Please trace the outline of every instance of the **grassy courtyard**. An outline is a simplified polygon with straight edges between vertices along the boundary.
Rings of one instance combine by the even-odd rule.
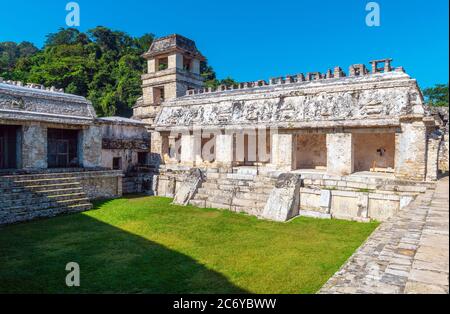
[[[339,268],[370,234],[376,227],[377,223],[365,224],[345,221],[298,218],[288,223],[262,221],[250,216],[212,209],[203,209],[170,205],[171,199],[155,197],[129,197],[95,204],[98,210],[0,228],[0,293],[18,292],[23,293],[247,293],[315,293]],[[68,262],[78,262],[81,269],[81,287],[69,288],[65,285],[66,272],[65,267]]]

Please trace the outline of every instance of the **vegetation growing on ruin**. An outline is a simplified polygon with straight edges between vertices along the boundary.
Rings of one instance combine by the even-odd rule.
[[[0,76],[7,80],[12,80],[36,83],[59,88],[64,88],[66,92],[83,96],[91,100],[99,116],[109,116],[116,115],[128,117],[132,116],[132,108],[142,93],[140,76],[146,71],[146,64],[141,55],[148,50],[154,38],[154,34],[145,34],[139,37],[133,37],[123,32],[99,26],[84,33],[74,28],[60,29],[57,33],[49,34],[43,48],[38,50],[32,43],[26,42],[18,44],[11,42],[0,42]],[[207,87],[214,87],[220,84],[232,84],[232,79],[218,80],[212,67],[205,62],[202,66],[202,74],[205,78]]]
[[[286,223],[259,220],[255,217],[225,211],[170,205],[171,199],[154,197],[130,197],[97,203],[94,211],[5,227],[0,230],[0,292],[66,293],[105,292],[120,293],[316,293],[373,231],[379,224],[332,220],[323,220],[301,217]],[[81,284],[80,288],[69,288],[65,286],[66,266],[70,261],[80,264]]]

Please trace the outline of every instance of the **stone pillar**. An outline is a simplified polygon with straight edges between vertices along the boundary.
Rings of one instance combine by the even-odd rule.
[[[149,60],[148,61],[148,73],[155,73],[156,71],[156,64],[155,59],[151,59]]]
[[[335,175],[344,176],[353,173],[354,169],[354,150],[352,140],[352,133],[328,133],[327,136],[327,173],[331,175]]]
[[[437,131],[432,133],[428,136],[427,151],[427,162],[426,181],[436,181],[438,178],[438,169],[439,149],[441,141],[442,135]]]
[[[423,119],[409,119],[405,120],[401,121],[401,133],[396,134],[395,172],[395,176],[400,179],[423,181],[425,179],[426,171],[426,160],[427,144],[426,127],[422,120]]]
[[[216,136],[216,164],[220,167],[231,167],[233,162],[233,135],[225,134],[220,134]]]
[[[293,143],[294,139],[294,134],[272,134],[271,151],[271,162],[272,166],[279,170],[285,171],[289,171],[293,170],[294,158],[293,159],[294,151],[294,147]]]
[[[150,148],[150,163],[153,165],[158,166],[165,163],[165,162],[169,157],[169,143],[168,136],[155,131],[151,131],[150,134],[151,145]]]
[[[184,135],[184,133],[181,137],[181,163],[185,165],[192,166],[194,165],[195,161],[195,139],[194,135]]]
[[[82,166],[86,168],[93,168],[102,166],[101,160],[102,150],[102,128],[97,125],[92,125],[82,130],[81,139],[81,143],[79,151],[79,156]]]
[[[25,169],[45,169],[48,167],[47,158],[47,128],[42,126],[38,123],[34,124],[24,125],[22,129],[23,130],[22,145],[22,167]]]

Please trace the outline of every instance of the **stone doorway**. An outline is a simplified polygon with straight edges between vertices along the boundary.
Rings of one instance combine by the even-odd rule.
[[[48,168],[66,168],[79,167],[78,140],[79,130],[52,129],[48,129]]]
[[[0,169],[18,169],[18,149],[19,147],[18,142],[20,126],[0,126]]]
[[[367,171],[374,172],[393,172],[395,167],[395,133],[352,133],[353,140],[354,160],[354,171],[357,172]]]
[[[321,170],[327,170],[327,153],[326,138],[326,134],[299,134],[294,138],[295,142],[294,148],[295,150],[295,169],[300,170],[300,169]]]

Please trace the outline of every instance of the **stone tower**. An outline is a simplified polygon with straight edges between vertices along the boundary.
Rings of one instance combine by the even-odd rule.
[[[198,50],[194,41],[180,35],[176,34],[157,39],[153,42],[148,52],[142,56],[148,61],[148,69],[147,74],[142,75],[143,97],[139,98],[134,109],[134,118],[142,120],[152,125],[161,105],[164,101],[169,100],[186,95],[187,90],[202,88],[203,84],[203,80],[200,74],[200,62],[206,60]]]

